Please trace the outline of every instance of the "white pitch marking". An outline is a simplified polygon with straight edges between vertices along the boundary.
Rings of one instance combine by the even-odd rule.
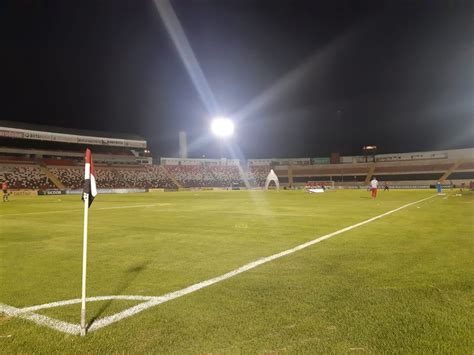
[[[49,303],[35,306],[20,308],[13,307],[5,304],[0,304],[0,311],[10,316],[29,320],[37,324],[46,326],[65,333],[76,335],[80,334],[81,328],[79,324],[74,324],[55,319],[47,316],[34,313],[34,311],[81,303],[82,299],[74,299],[70,300]],[[91,302],[95,301],[114,300],[129,300],[146,301],[157,297],[149,296],[134,296],[121,295],[117,296],[103,296],[86,298],[86,300]]]
[[[97,320],[90,326],[89,331],[94,331],[158,305],[183,296],[220,282],[252,269],[258,266],[290,254],[326,240],[340,234],[351,230],[379,219],[413,205],[414,205],[438,196],[434,195],[414,202],[409,203],[397,208],[353,225],[349,226],[302,244],[295,247],[267,257],[262,258],[242,266],[237,269],[216,277],[161,296],[103,296],[88,298],[87,301],[96,301],[114,299],[147,300],[146,302],[136,305],[116,314]],[[0,304],[0,311],[9,315],[31,320],[36,323],[70,334],[80,334],[80,325],[73,324],[61,321],[33,313],[23,313],[36,310],[72,304],[79,303],[81,299],[73,299],[19,309],[11,306]]]
[[[17,317],[24,319],[29,320],[37,324],[46,326],[53,329],[66,333],[74,335],[80,334],[80,325],[73,324],[55,319],[46,316],[33,313],[22,313],[21,309],[4,304],[0,304],[0,311],[10,316]]]
[[[68,212],[73,212],[82,211],[82,209],[65,209],[67,210],[45,211],[38,212],[18,213],[4,214],[0,214],[0,217],[7,216],[21,216],[30,215],[51,214],[61,213]],[[149,204],[147,205],[137,205],[121,206],[109,207],[95,208],[95,210],[109,210],[116,209],[137,208],[145,207],[164,206],[168,204]]]
[[[75,304],[81,303],[82,299],[76,298],[78,299],[74,299],[68,300],[55,302],[33,306],[21,308],[19,310],[21,313],[34,312],[39,310],[58,307]],[[156,297],[157,296],[144,296],[114,295],[109,296],[102,296],[85,298],[87,302],[103,301],[112,300],[130,300],[143,301],[147,301]]]
[[[149,204],[145,205],[141,205],[125,206],[123,206],[107,207],[101,208],[97,208],[97,210],[103,210],[120,209],[132,208],[147,207],[152,207],[157,205],[155,204]]]

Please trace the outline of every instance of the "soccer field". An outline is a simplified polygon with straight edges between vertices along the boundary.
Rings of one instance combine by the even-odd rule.
[[[0,353],[34,352],[155,352],[178,353],[344,353],[351,352],[388,353],[471,353],[474,345],[472,329],[473,243],[474,193],[450,191],[444,196],[437,196],[430,190],[381,191],[374,201],[364,189],[311,195],[300,191],[198,191],[125,195],[98,195],[89,212],[89,231],[87,297],[134,295],[130,298],[108,297],[87,302],[87,316],[91,331],[84,338],[73,334],[80,320],[80,304],[74,301],[54,308],[50,303],[81,298],[81,278],[83,207],[79,196],[22,197],[0,205],[0,332]],[[330,238],[298,250],[292,248],[329,234]],[[287,250],[291,251],[257,266],[251,263]],[[239,269],[245,265],[254,265],[219,279],[214,278]],[[47,304],[27,312],[20,312],[21,308]],[[40,323],[53,322],[59,330]],[[351,225],[355,228],[330,235]],[[216,282],[208,285],[201,282],[211,279]],[[144,304],[143,310],[134,306]],[[196,289],[185,289],[193,284]]]

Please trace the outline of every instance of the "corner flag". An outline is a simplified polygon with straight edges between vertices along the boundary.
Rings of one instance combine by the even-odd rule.
[[[97,195],[96,180],[94,165],[92,159],[91,149],[86,149],[85,162],[85,178],[83,194],[83,198],[85,201],[85,194],[89,195],[88,196],[88,207],[90,207],[96,195]]]
[[[85,177],[83,194],[84,208],[84,217],[83,240],[83,254],[82,277],[82,288],[81,311],[81,336],[85,336],[87,331],[86,316],[86,281],[87,259],[87,249],[88,227],[88,211],[97,193],[95,171],[92,159],[92,155],[90,149],[86,149],[85,162]]]

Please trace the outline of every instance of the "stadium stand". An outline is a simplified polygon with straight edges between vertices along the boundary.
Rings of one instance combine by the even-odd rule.
[[[243,187],[245,178],[250,182],[250,186],[263,186],[267,175],[272,167],[268,165],[258,166],[250,166],[245,174],[238,166],[172,165],[165,166],[153,165],[96,164],[97,185],[102,188],[158,188],[173,189],[179,187],[193,188],[206,187],[217,187],[226,188],[237,185]],[[424,185],[436,183],[443,175],[450,174],[446,180],[455,184],[468,183],[474,178],[474,162],[460,163],[454,171],[449,170],[454,164],[444,161],[427,161],[423,164],[411,164],[404,162],[375,163],[375,169],[366,163],[352,164],[296,166],[277,166],[273,167],[283,185],[302,186],[308,181],[335,181],[339,186],[352,185],[364,185],[367,176],[374,175],[381,181],[399,184],[417,184]],[[12,159],[8,157],[0,157],[0,171],[9,181],[12,188],[48,189],[59,188],[59,184],[68,189],[81,188],[83,183],[83,170],[82,163],[64,159]],[[60,182],[55,184],[55,178]]]
[[[229,166],[225,166],[215,165],[211,166],[201,165],[168,165],[164,167],[176,180],[179,185],[187,188],[194,187],[229,187],[237,185],[242,186],[244,185],[244,178],[238,166],[233,165]]]
[[[242,186],[244,185],[244,176],[242,176],[243,172],[240,171],[238,166],[211,166],[209,168],[211,173],[214,177],[215,182],[217,187],[228,187],[237,185]]]
[[[4,172],[4,179],[8,181],[10,188],[15,189],[48,189],[55,188],[54,184],[43,174],[39,166],[22,165],[18,165],[14,166],[3,165],[2,168]]]
[[[269,173],[271,169],[270,165],[265,165],[263,166],[250,166],[249,173],[249,180],[254,181],[257,186],[264,186],[266,178]],[[282,177],[285,174],[281,174]]]
[[[51,172],[53,174],[61,181],[66,188],[76,189],[82,187],[84,180],[84,172],[83,168],[79,167],[70,166],[52,167],[48,166],[48,168]]]
[[[474,161],[455,163],[449,161],[428,160],[423,162],[391,162],[369,163],[286,166],[281,165],[273,167],[283,184],[294,186],[302,186],[308,181],[335,181],[339,186],[352,185],[364,185],[368,176],[377,176],[380,181],[401,184],[434,184],[444,176],[455,184],[468,183],[474,178]],[[100,188],[158,188],[173,189],[179,187],[195,188],[202,187],[219,187],[244,186],[244,180],[249,181],[251,186],[263,186],[267,175],[272,167],[268,165],[250,166],[246,172],[235,165],[230,166],[220,165],[207,166],[203,165],[127,165],[110,163],[110,164],[96,164],[97,183]],[[82,187],[83,179],[83,170],[82,163],[67,159],[35,159],[24,157],[14,158],[0,155],[0,172],[9,180],[12,188],[48,189],[57,188],[77,189]],[[454,163],[456,168],[452,170]]]
[[[238,186],[254,187],[263,186],[270,170],[274,169],[284,187],[303,187],[309,181],[333,181],[339,186],[365,186],[372,176],[390,184],[403,185],[432,185],[439,181],[451,184],[469,184],[474,178],[474,149],[385,154],[375,155],[370,163],[365,156],[342,156],[336,162],[328,157],[320,158],[250,159],[246,164],[237,160],[215,159],[191,159],[161,158],[162,165],[153,165],[150,153],[146,148],[146,141],[136,136],[112,135],[101,132],[93,132],[31,126],[5,126],[5,122],[0,121],[0,179],[8,180],[12,189],[81,189],[83,182],[83,156],[85,147],[92,147],[96,167],[98,188],[160,188],[164,189],[213,187],[226,188]]]
[[[158,166],[154,165],[153,166],[135,167],[96,167],[97,181],[97,185],[101,188],[164,188],[171,189],[176,188],[175,184],[168,178]],[[84,172],[82,167],[69,166],[69,167],[61,166],[63,167],[49,167],[50,171],[59,178],[62,183],[68,188],[73,189],[81,188],[84,180]]]

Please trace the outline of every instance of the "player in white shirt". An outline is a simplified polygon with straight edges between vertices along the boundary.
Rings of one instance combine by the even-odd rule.
[[[372,198],[376,198],[377,195],[378,183],[377,179],[374,176],[370,182],[371,190],[371,194]]]

